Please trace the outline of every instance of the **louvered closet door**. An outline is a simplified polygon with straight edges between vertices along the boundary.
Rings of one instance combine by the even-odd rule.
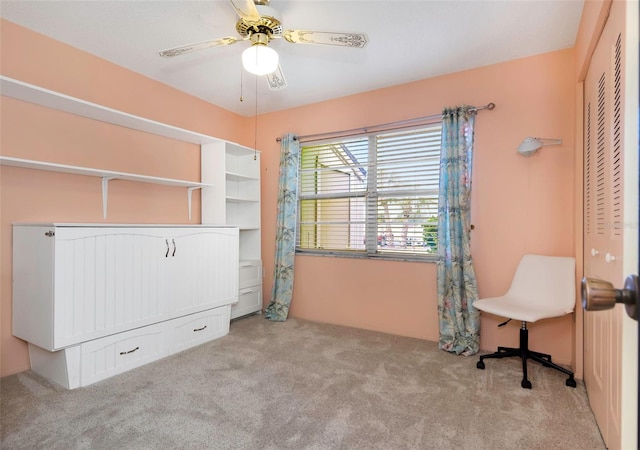
[[[584,86],[584,242],[584,266],[585,276],[609,281],[618,286],[623,278],[622,265],[622,247],[623,145],[624,77],[623,66],[623,31],[624,7],[613,4],[611,14],[593,56]],[[585,312],[584,327],[584,374],[590,403],[608,448],[620,448],[621,416],[621,394],[620,387],[621,359],[621,329],[623,308],[608,311],[594,312]]]

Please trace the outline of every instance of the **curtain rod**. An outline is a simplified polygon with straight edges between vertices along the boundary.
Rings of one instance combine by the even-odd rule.
[[[320,138],[339,137],[345,137],[365,134],[380,129],[396,129],[410,127],[426,121],[438,119],[442,117],[442,114],[435,114],[433,115],[400,121],[392,122],[366,127],[323,133],[299,136],[295,136],[294,139],[300,142],[305,142],[315,140],[319,140]],[[476,112],[482,110],[493,110],[497,106],[493,103],[488,103],[487,105],[468,108],[472,111]],[[275,141],[279,142],[281,141],[281,137],[277,137]]]

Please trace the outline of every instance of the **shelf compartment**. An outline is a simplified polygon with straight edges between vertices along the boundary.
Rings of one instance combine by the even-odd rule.
[[[255,176],[238,173],[232,172],[226,172],[225,175],[227,180],[230,181],[238,182],[249,181],[259,181],[259,177],[255,177]]]
[[[240,243],[239,254],[240,260],[261,260],[261,233],[260,229],[245,229],[241,228],[240,235]]]
[[[251,199],[236,197],[232,197],[226,196],[226,201],[230,203],[258,203],[261,201],[258,199]]]
[[[260,162],[259,153],[255,154],[246,148],[244,149],[229,143],[226,150],[225,172],[237,178],[259,180],[260,178]]]

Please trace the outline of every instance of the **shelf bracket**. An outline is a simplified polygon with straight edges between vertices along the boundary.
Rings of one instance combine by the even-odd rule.
[[[197,189],[201,189],[203,187],[199,186],[191,186],[193,187],[188,187],[187,191],[188,197],[188,218],[190,222],[192,215],[192,192]]]
[[[116,177],[102,177],[102,200],[103,214],[103,218],[107,219],[108,192],[108,182],[112,180],[118,178]]]

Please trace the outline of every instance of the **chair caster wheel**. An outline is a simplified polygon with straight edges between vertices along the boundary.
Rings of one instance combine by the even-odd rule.
[[[566,380],[565,385],[571,387],[576,388],[576,382],[574,378],[570,378]]]
[[[526,380],[522,380],[521,385],[522,388],[528,389],[532,389],[532,385],[531,382],[525,379]]]
[[[485,365],[483,361],[478,361],[476,367],[479,369],[483,370],[485,369]]]

